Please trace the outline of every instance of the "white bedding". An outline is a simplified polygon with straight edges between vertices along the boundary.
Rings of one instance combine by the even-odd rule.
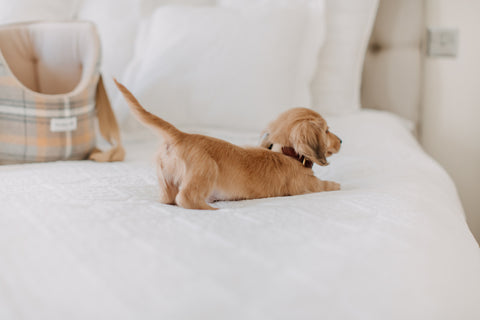
[[[128,159],[122,163],[66,162],[0,167],[0,319],[339,319],[480,319],[480,250],[469,231],[453,184],[445,172],[423,152],[401,121],[388,113],[362,111],[351,115],[328,119],[330,127],[345,141],[340,153],[331,158],[331,166],[313,168],[320,177],[340,182],[343,191],[247,201],[215,203],[222,209],[215,212],[193,211],[158,203],[156,181],[153,163],[156,141],[147,142],[135,136],[126,137]],[[259,135],[209,131],[240,144],[256,144]]]

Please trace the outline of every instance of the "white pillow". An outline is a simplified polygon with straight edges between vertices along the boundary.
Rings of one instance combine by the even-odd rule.
[[[365,54],[378,6],[378,0],[326,0],[327,20],[327,33],[324,46],[319,54],[318,63],[312,87],[312,107],[320,113],[328,115],[337,115],[351,112],[360,109],[360,98],[361,76]]]
[[[135,39],[137,34],[140,21],[144,18],[150,17],[155,8],[163,5],[174,4],[203,5],[214,4],[214,0],[76,0],[81,2],[79,5],[77,18],[81,20],[87,20],[92,21],[96,24],[102,44],[102,72],[105,85],[110,98],[114,100],[118,93],[111,77],[121,77],[127,65],[133,56]]]
[[[271,8],[249,8],[237,9],[218,7],[162,7],[157,9],[149,20],[143,24],[138,36],[134,57],[122,79],[124,83],[150,111],[179,126],[222,127],[232,129],[261,129],[280,112],[295,106],[307,106],[311,103],[309,86],[313,75],[317,54],[323,39],[324,24],[322,0],[306,5]],[[121,98],[117,104],[125,105]]]
[[[150,15],[154,10],[160,6],[169,5],[184,5],[197,6],[214,5],[216,4],[216,0],[138,0],[142,2],[142,9],[145,15]]]
[[[19,22],[42,20],[66,20],[73,19],[75,15],[75,11],[79,0],[4,0],[0,0],[0,24]]]
[[[361,75],[365,53],[378,6],[378,0],[326,0],[326,16],[327,30],[325,42],[319,55],[312,87],[312,102],[311,107],[323,114],[330,115],[344,114],[360,109],[360,97]],[[307,3],[312,0],[219,0],[220,5],[237,7],[254,6],[265,6],[276,7],[280,3],[295,3],[300,2]]]
[[[83,0],[78,12],[78,19],[91,21],[95,23],[97,27],[102,46],[102,59],[101,70],[108,95],[112,99],[118,93],[111,77],[120,77],[123,73],[126,66],[133,56],[133,49],[138,28],[140,22],[142,17],[141,12],[142,11],[141,2],[137,0]]]

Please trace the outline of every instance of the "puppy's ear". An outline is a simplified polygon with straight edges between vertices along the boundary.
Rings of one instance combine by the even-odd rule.
[[[263,131],[259,141],[259,145],[260,147],[270,149],[272,143],[270,141],[269,136],[270,136],[269,132],[265,130],[266,131]]]
[[[301,122],[293,127],[290,134],[290,142],[297,153],[322,166],[328,165],[325,152],[326,154],[325,134],[321,130],[320,125],[312,121],[307,122]]]

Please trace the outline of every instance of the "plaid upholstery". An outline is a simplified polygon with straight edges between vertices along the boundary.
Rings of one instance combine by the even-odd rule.
[[[95,99],[97,84],[99,80],[98,65],[95,73],[89,81],[88,85],[78,88],[67,94],[55,94],[51,95],[34,92],[23,85],[13,74],[7,64],[0,50],[0,164],[24,163],[63,160],[86,159],[95,147]],[[55,121],[76,121],[76,129],[59,131],[54,129]]]
[[[24,87],[12,76],[4,73],[4,76],[0,75],[0,164],[38,162],[61,160],[86,159],[95,146],[95,130],[94,126],[95,114],[95,91],[98,80],[98,74],[83,91],[73,95],[47,95],[35,93]],[[52,119],[63,119],[76,117],[77,127],[74,131],[51,132]]]

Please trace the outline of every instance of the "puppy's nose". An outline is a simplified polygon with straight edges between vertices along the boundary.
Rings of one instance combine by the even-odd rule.
[[[340,144],[342,144],[342,139],[339,138]]]

